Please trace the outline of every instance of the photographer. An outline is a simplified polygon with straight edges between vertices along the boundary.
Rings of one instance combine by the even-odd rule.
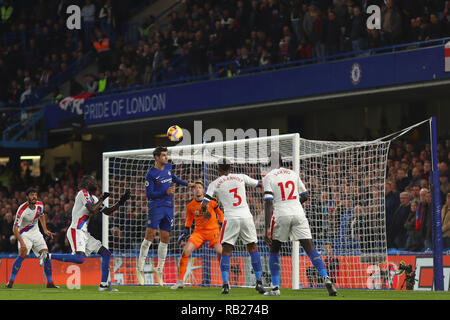
[[[401,290],[402,289],[406,283],[406,290],[413,290],[416,279],[415,278],[415,268],[414,271],[411,264],[406,265],[405,262],[402,261],[399,266],[399,271],[395,274],[398,275],[405,274],[405,278],[401,286]]]

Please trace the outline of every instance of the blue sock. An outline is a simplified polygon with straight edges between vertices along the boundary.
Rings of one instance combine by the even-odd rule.
[[[47,279],[47,283],[53,283],[52,276],[52,265],[50,260],[46,260],[44,263],[44,271]]]
[[[325,277],[328,276],[326,269],[324,265],[320,254],[315,250],[311,250],[308,255],[312,263],[318,271],[321,277]]]
[[[257,280],[261,280],[262,268],[259,251],[255,251],[251,253],[250,252],[251,262],[252,266]]]
[[[14,282],[15,278],[21,267],[22,263],[24,259],[19,256],[18,256],[15,260],[12,266],[11,275],[9,280],[11,283]]]
[[[220,267],[223,283],[223,284],[227,284],[228,283],[228,279],[230,266],[230,255],[222,254],[222,255],[220,263]]]
[[[111,253],[109,250],[105,249],[101,254],[101,282],[107,282],[108,280],[109,273],[110,267],[110,263]]]
[[[274,287],[278,287],[279,285],[279,273],[281,268],[280,264],[279,253],[270,253],[269,260],[269,267],[271,275],[272,286]]]
[[[70,262],[78,264],[82,264],[86,259],[86,257],[82,255],[78,254],[56,254],[52,253],[50,257],[51,257],[51,259],[60,261],[65,262]]]

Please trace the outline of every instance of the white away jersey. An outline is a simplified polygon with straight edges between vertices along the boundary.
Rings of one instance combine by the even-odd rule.
[[[89,220],[89,212],[87,208],[86,209],[86,204],[94,204],[99,201],[95,195],[91,195],[88,191],[83,189],[77,193],[72,211],[72,217],[71,228],[80,229],[87,232],[87,228]]]
[[[263,180],[264,196],[264,200],[273,199],[273,216],[301,215],[305,215],[303,208],[300,202],[300,196],[307,193],[307,191],[299,176],[292,170],[284,168],[277,169],[274,169],[265,176]]]
[[[252,217],[252,215],[248,206],[246,198],[246,185],[253,187],[258,187],[259,181],[251,178],[244,174],[229,174],[221,176],[209,184],[206,194],[211,197],[216,196],[222,204],[224,209],[224,218],[227,219],[231,218]]]
[[[44,215],[43,211],[44,207],[43,203],[39,201],[36,201],[34,208],[35,209],[31,209],[27,201],[20,205],[17,211],[14,226],[18,227],[20,234],[24,232],[32,231],[34,232],[39,231],[38,222],[39,217]]]

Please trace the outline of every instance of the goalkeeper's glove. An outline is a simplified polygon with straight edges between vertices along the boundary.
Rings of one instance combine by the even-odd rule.
[[[178,237],[177,242],[179,245],[182,241],[186,241],[185,240],[189,235],[189,230],[187,227],[179,237]]]
[[[100,198],[102,199],[100,200],[104,200],[107,199],[110,195],[111,194],[107,192],[103,192],[103,193]]]
[[[126,190],[124,194],[123,194],[119,200],[119,205],[122,205],[131,197],[130,192],[129,190]]]

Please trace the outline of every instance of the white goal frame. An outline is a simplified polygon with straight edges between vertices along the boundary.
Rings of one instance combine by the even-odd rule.
[[[228,145],[233,145],[236,147],[242,146],[253,142],[262,143],[270,141],[280,141],[291,140],[292,146],[292,169],[298,174],[300,174],[300,157],[299,153],[300,149],[300,137],[299,133],[294,133],[290,134],[287,134],[275,136],[271,136],[216,142],[204,144],[184,145],[180,144],[175,146],[168,146],[169,158],[171,153],[180,150],[198,149],[206,146],[209,148],[220,147],[225,147]],[[144,155],[154,156],[152,155],[154,148],[146,148],[144,149],[140,149],[120,151],[104,152],[102,161],[103,165],[102,170],[102,192],[109,192],[109,159],[113,157]],[[292,289],[300,289],[300,282],[299,278],[300,266],[300,262],[299,258],[300,254],[300,250],[299,241],[292,241]],[[102,243],[107,249],[109,245],[109,236],[108,232],[109,228],[109,217],[103,214],[102,223]],[[108,199],[106,199],[104,204],[108,206]]]

